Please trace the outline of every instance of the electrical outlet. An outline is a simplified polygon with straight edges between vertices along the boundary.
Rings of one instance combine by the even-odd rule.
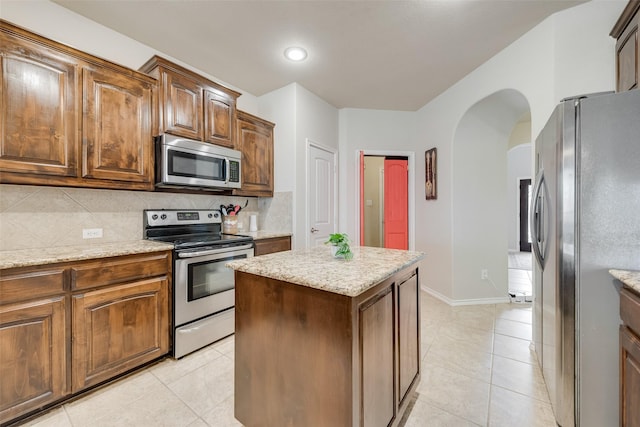
[[[481,272],[481,280],[485,280],[488,279],[488,270],[486,269],[482,269]]]
[[[93,229],[83,229],[83,239],[87,239],[102,238],[103,236],[103,229],[101,228],[97,228]]]

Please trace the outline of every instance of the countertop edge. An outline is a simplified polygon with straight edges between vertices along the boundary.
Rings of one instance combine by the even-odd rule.
[[[387,260],[384,269],[370,269],[365,260],[361,262],[362,269],[358,269],[357,252],[354,260],[346,261],[327,256],[322,250],[317,250],[317,254],[311,253],[307,250],[295,250],[265,255],[259,257],[245,260],[231,261],[225,265],[237,271],[286,282],[301,286],[312,288],[350,297],[358,296],[397,273],[417,263],[425,257],[424,252],[408,251],[399,251],[394,255],[403,257],[400,262]],[[324,274],[312,271],[308,274],[288,268],[283,268],[282,263],[297,261],[309,261],[308,255],[318,255],[317,264]],[[342,265],[349,269],[356,268],[357,277],[350,276],[349,286],[345,285],[345,280],[340,272],[335,277],[335,268]],[[364,259],[370,254],[365,252]],[[388,250],[392,255],[394,250]],[[355,251],[361,251],[357,247]],[[380,248],[368,248],[378,250]]]
[[[612,276],[619,280],[626,286],[631,289],[640,294],[640,271],[628,270],[610,269],[609,272]]]
[[[135,240],[137,241],[114,242],[96,245],[84,246],[66,246],[47,248],[38,248],[7,251],[0,251],[0,269],[5,269],[71,262],[112,257],[174,250],[172,244],[144,240]]]

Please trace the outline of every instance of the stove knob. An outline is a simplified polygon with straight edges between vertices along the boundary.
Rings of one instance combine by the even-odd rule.
[[[163,220],[167,219],[167,215],[166,214],[162,214],[161,217],[162,221]]]
[[[153,214],[151,218],[153,219],[151,220],[156,220],[158,219],[158,215],[157,214]]]
[[[210,212],[208,215],[208,218],[212,218],[213,216],[212,212],[211,214]]]

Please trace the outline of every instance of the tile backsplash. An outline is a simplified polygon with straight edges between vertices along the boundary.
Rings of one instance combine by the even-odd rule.
[[[137,240],[142,238],[142,210],[147,209],[218,209],[221,204],[248,204],[239,217],[239,228],[247,231],[249,224],[248,214],[258,213],[258,225],[261,230],[292,232],[292,192],[275,193],[273,198],[261,198],[133,191],[15,185],[1,184],[0,189],[0,250],[23,249],[75,245],[88,245],[112,242]],[[83,229],[103,229],[103,237],[95,239],[82,239]]]

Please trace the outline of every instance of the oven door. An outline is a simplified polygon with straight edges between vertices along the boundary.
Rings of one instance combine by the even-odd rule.
[[[228,261],[252,257],[254,253],[253,244],[249,244],[228,248],[205,250],[178,251],[176,255],[175,267],[174,300],[174,318],[176,327],[233,307],[235,302],[234,279],[234,271],[224,266]]]

